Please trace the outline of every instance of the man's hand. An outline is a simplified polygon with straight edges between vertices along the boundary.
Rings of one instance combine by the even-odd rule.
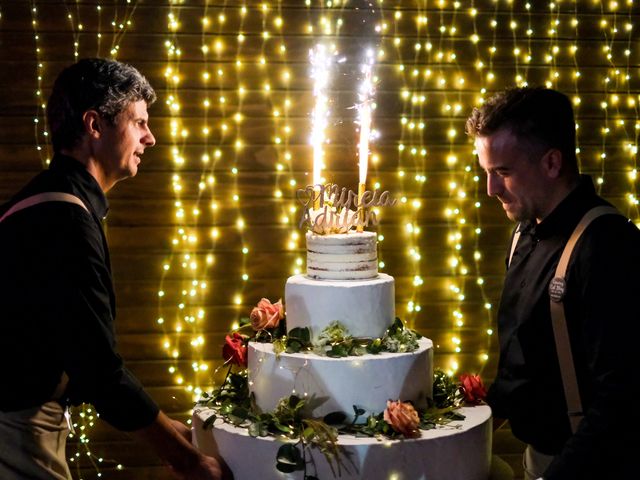
[[[169,418],[163,412],[159,412],[158,416],[152,424],[133,433],[139,438],[152,446],[160,457],[167,463],[174,476],[179,480],[233,480],[233,475],[220,457],[205,456],[191,444],[191,430],[181,422]]]
[[[209,457],[204,455],[200,455],[199,461],[193,468],[181,473],[172,468],[172,471],[176,477],[181,480],[188,480],[192,479],[197,480],[207,480],[211,478],[226,480],[233,480],[233,475],[221,458],[217,459],[213,457]],[[192,443],[192,430],[183,423],[174,419],[170,419],[173,426],[180,436],[184,438],[190,443]]]

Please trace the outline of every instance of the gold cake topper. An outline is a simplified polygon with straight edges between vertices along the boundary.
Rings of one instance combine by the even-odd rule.
[[[299,201],[304,208],[298,227],[302,228],[306,225],[315,233],[321,234],[338,233],[345,233],[355,227],[360,231],[363,226],[378,225],[376,214],[372,207],[394,206],[398,200],[390,196],[390,191],[382,191],[376,190],[359,192],[360,195],[352,190],[333,184],[319,185],[309,185],[304,189],[298,189],[296,195]]]

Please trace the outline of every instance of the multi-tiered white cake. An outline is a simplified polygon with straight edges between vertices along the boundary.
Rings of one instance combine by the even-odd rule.
[[[305,414],[318,419],[331,412],[342,411],[352,419],[355,405],[371,414],[384,411],[388,400],[410,401],[418,408],[426,407],[428,398],[432,396],[433,368],[432,364],[433,346],[431,340],[422,337],[416,350],[406,353],[384,353],[342,358],[322,356],[311,353],[276,354],[271,343],[249,343],[248,358],[249,385],[258,407],[264,411],[272,411],[281,398],[294,394],[305,399],[308,406]],[[370,231],[327,235],[307,234],[307,275],[294,275],[287,280],[285,290],[287,328],[308,327],[314,340],[334,321],[338,321],[355,337],[382,337],[395,319],[394,278],[378,272],[376,235]],[[465,419],[440,428],[423,431],[418,439],[384,440],[341,435],[338,442],[348,459],[341,473],[341,479],[485,480],[489,477],[491,440],[490,409],[485,406],[461,408]],[[206,452],[217,448],[234,473],[236,479],[264,479],[301,478],[300,473],[284,474],[276,470],[274,460],[281,444],[272,437],[252,438],[247,431],[217,420],[212,431],[205,431],[201,425],[212,414],[204,409],[194,412],[194,425],[198,446]],[[314,456],[314,471],[321,480],[332,479],[334,475],[327,461],[319,453]]]

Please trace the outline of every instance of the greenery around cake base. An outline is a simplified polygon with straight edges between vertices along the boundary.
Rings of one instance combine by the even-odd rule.
[[[378,354],[383,352],[398,353],[406,353],[415,351],[419,348],[418,340],[422,337],[418,333],[406,327],[400,319],[396,318],[393,324],[388,328],[383,336],[379,338],[364,338],[352,337],[346,328],[338,321],[333,322],[323,330],[316,341],[312,343],[310,329],[306,327],[295,327],[285,335],[268,339],[273,345],[276,356],[283,352],[290,353],[299,353],[312,352],[322,356],[337,357],[359,356],[367,354]],[[262,341],[265,337],[257,336],[257,341]]]
[[[326,459],[335,477],[340,477],[343,469],[348,470],[350,460],[346,451],[337,443],[340,434],[381,439],[395,439],[420,436],[419,430],[426,430],[465,418],[458,411],[464,402],[480,403],[486,393],[478,375],[461,375],[459,383],[439,369],[434,372],[433,396],[425,410],[417,411],[410,402],[389,400],[385,412],[367,412],[357,405],[353,405],[353,420],[348,422],[346,412],[333,412],[321,418],[304,417],[308,400],[294,395],[282,398],[272,412],[264,412],[259,408],[249,387],[247,367],[248,341],[271,343],[277,356],[283,353],[312,353],[334,357],[357,356],[384,352],[407,353],[417,350],[421,336],[397,318],[381,338],[353,338],[340,322],[333,322],[321,332],[315,343],[311,341],[312,334],[308,328],[297,328],[287,331],[283,305],[280,300],[274,304],[264,297],[252,311],[250,319],[243,319],[241,327],[226,338],[222,356],[229,367],[224,382],[210,394],[204,393],[196,405],[209,408],[214,412],[204,421],[204,429],[211,428],[217,419],[246,430],[251,437],[275,437],[283,442],[276,455],[276,468],[283,473],[302,471],[304,480],[318,480],[308,472],[309,465],[314,464],[313,451],[320,452]],[[247,331],[253,335],[244,335],[241,331]]]
[[[302,471],[306,480],[318,479],[307,472],[309,464],[313,463],[312,448],[325,457],[335,477],[339,477],[343,469],[349,470],[349,459],[338,442],[338,436],[342,434],[383,439],[399,439],[404,437],[385,421],[383,412],[367,414],[364,410],[354,405],[354,420],[346,423],[347,416],[342,412],[333,412],[321,418],[306,418],[302,415],[306,401],[295,395],[282,398],[273,412],[262,412],[257,405],[253,393],[249,391],[247,369],[235,373],[231,365],[222,385],[210,394],[205,393],[197,405],[210,408],[215,412],[204,421],[204,429],[212,428],[214,422],[218,419],[235,426],[246,429],[251,437],[275,437],[286,443],[279,448],[276,459],[276,468],[283,473]],[[426,430],[466,418],[457,411],[464,402],[464,397],[458,383],[444,372],[435,370],[433,398],[428,408],[419,412],[419,429]]]

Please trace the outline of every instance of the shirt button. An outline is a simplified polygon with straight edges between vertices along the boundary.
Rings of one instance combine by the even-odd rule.
[[[524,288],[526,284],[526,280],[522,280],[520,284],[520,287],[523,288]]]

